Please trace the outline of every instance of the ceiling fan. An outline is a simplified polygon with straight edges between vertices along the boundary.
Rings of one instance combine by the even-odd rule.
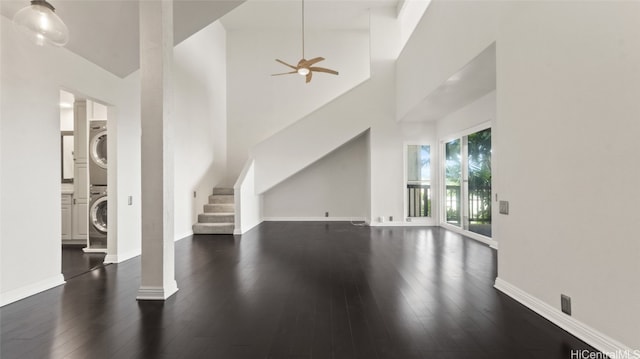
[[[285,62],[277,58],[276,61],[294,70],[289,72],[284,73],[272,74],[272,76],[276,76],[292,74],[296,73],[306,78],[306,83],[309,83],[311,81],[313,72],[322,72],[331,74],[338,75],[337,71],[321,67],[312,66],[319,62],[325,60],[323,57],[318,57],[308,60],[305,57],[305,40],[304,25],[305,15],[304,0],[302,0],[302,59],[298,62],[297,66],[292,65]]]

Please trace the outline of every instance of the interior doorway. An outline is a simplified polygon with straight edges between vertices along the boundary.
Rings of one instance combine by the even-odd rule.
[[[61,213],[62,273],[66,279],[84,273],[102,265],[107,251],[107,188],[106,174],[108,163],[106,150],[107,126],[107,107],[98,102],[65,90],[60,90],[60,119]],[[99,161],[99,171],[92,168],[95,161]],[[92,129],[98,125],[97,135]]]

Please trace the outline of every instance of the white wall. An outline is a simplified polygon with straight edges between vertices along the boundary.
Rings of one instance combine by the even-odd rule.
[[[122,98],[130,95],[122,80],[63,48],[37,47],[15,33],[10,20],[0,16],[2,57],[0,72],[2,85],[0,113],[1,159],[1,226],[0,241],[2,249],[0,264],[0,286],[2,304],[15,300],[61,283],[61,255],[60,238],[61,228],[60,142],[60,120],[59,97],[62,88],[118,106]],[[127,118],[127,114],[122,112],[122,118]]]
[[[116,212],[116,221],[109,220],[109,237],[115,232],[115,238],[110,237],[108,259],[118,263],[140,254],[141,248],[141,159],[140,144],[141,134],[140,111],[140,85],[139,70],[124,79],[122,85],[126,90],[121,93],[118,100],[119,106],[110,107],[108,129],[109,171],[108,178],[110,195],[112,194],[111,184],[116,182],[117,190],[117,208],[112,212],[113,205],[110,201],[109,212],[110,219]],[[128,205],[128,196],[132,196],[132,205]],[[111,155],[114,148],[116,155]],[[117,121],[112,121],[114,116]]]
[[[496,117],[496,91],[492,91],[471,103],[437,121],[437,136],[439,141],[446,140],[458,136],[462,133],[470,129],[488,122],[492,124]]]
[[[340,71],[338,76],[320,73],[314,75],[311,84],[305,84],[304,78],[296,74],[275,77],[271,74],[291,71],[289,68],[276,62],[276,57],[295,66],[301,57],[300,35],[296,32],[280,30],[229,30],[228,35],[227,57],[228,69],[228,173],[227,184],[234,184],[248,157],[249,151],[253,146],[310,113],[369,77],[369,39],[368,32],[364,30],[337,30],[318,32],[306,31],[306,58],[321,56],[327,59],[316,65]]]
[[[369,149],[368,133],[365,133],[340,147],[265,193],[263,199],[263,214],[266,219],[324,219],[325,212],[329,212],[330,219],[363,219],[369,216],[367,185],[369,181],[368,175]]]
[[[640,201],[640,168],[635,160],[637,138],[640,133],[640,103],[640,44],[637,40],[640,17],[640,2],[601,2],[561,3],[552,2],[518,6],[507,12],[498,43],[498,106],[497,113],[500,159],[498,182],[500,197],[510,201],[510,216],[500,216],[497,229],[501,239],[499,255],[499,277],[557,308],[560,303],[560,292],[572,296],[573,317],[632,348],[640,348],[640,243],[637,239],[637,226],[640,221],[637,205]]]
[[[256,192],[262,193],[288,178],[365,131],[369,129],[370,157],[368,169],[370,180],[366,187],[368,191],[366,199],[370,208],[367,219],[393,216],[395,224],[386,221],[385,225],[396,225],[404,223],[405,203],[404,163],[403,158],[404,146],[406,142],[429,144],[436,149],[435,123],[396,123],[395,118],[395,55],[398,50],[399,29],[393,8],[382,8],[373,12],[371,16],[371,76],[369,80],[357,86],[314,112],[254,146],[251,151],[255,160]],[[428,224],[435,224],[434,219]],[[286,196],[295,195],[289,192]]]
[[[575,323],[576,333],[584,336],[591,329],[601,336],[594,342],[602,349],[640,347],[640,290],[636,284],[640,273],[640,242],[634,240],[639,217],[634,205],[640,200],[640,191],[635,183],[640,171],[629,159],[640,127],[637,117],[640,108],[636,100],[640,95],[640,45],[637,41],[637,24],[640,20],[640,2],[433,2],[398,60],[398,114],[404,114],[449,76],[492,42],[496,41],[497,69],[496,118],[493,129],[493,146],[498,152],[500,164],[493,181],[500,198],[510,201],[510,214],[497,216],[494,221],[500,244],[498,267],[501,288],[515,288],[537,305],[552,308],[551,315],[563,322]],[[561,292],[573,298],[573,317],[559,315]]]
[[[495,40],[501,14],[507,3],[496,1],[433,1],[429,5],[421,20],[397,61],[397,118],[403,118],[415,106],[452,75],[459,70]]]
[[[243,234],[262,222],[263,218],[263,206],[262,197],[264,196],[255,193],[255,181],[254,160],[249,160],[245,165],[239,176],[238,181],[234,184],[235,202],[235,223],[234,234]]]
[[[63,131],[72,131],[74,130],[73,125],[73,109],[71,108],[61,108],[60,111],[60,130]]]
[[[175,238],[179,239],[192,234],[192,225],[197,222],[197,214],[203,212],[203,204],[207,203],[212,190],[223,178],[226,168],[227,101],[226,92],[226,37],[225,30],[219,22],[215,22],[174,47],[174,73],[175,145]],[[197,197],[192,196],[195,190]]]
[[[426,10],[431,2],[431,0],[403,0],[399,2],[398,15],[400,37],[399,39],[400,43],[400,50],[402,50],[415,30]]]

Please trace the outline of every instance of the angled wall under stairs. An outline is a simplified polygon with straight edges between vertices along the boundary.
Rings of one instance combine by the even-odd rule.
[[[193,225],[193,234],[233,234],[234,230],[235,217],[234,188],[214,188],[212,193],[209,197],[209,203],[203,206],[203,213],[198,215],[198,223]]]

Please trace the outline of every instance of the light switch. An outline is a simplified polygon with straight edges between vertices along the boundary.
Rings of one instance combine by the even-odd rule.
[[[507,201],[499,201],[499,213],[502,214],[508,215],[509,213],[509,202]]]
[[[128,196],[128,205],[132,205],[133,201],[132,198],[132,196]]]

